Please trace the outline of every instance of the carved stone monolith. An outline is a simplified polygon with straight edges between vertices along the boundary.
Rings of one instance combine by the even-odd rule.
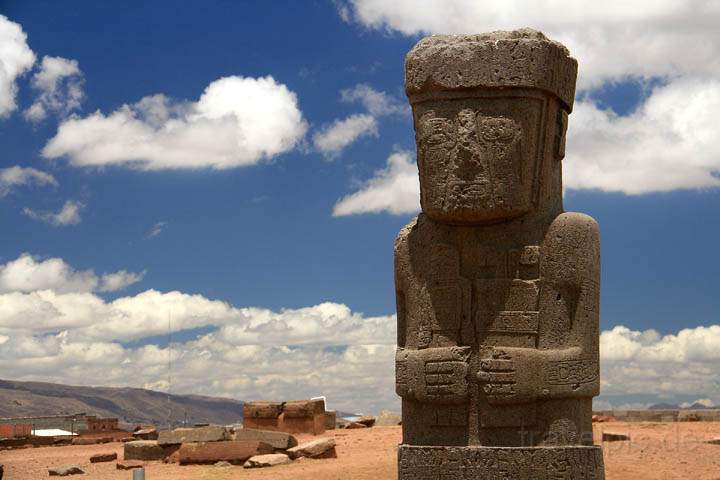
[[[422,39],[407,55],[405,66],[406,91],[413,109],[420,180],[422,213],[400,232],[395,248],[398,342],[396,361],[396,391],[402,398],[403,442],[399,450],[399,480],[487,479],[594,480],[604,479],[602,449],[592,445],[592,397],[599,393],[599,237],[597,223],[585,214],[563,213],[561,171],[568,115],[573,107],[577,64],[565,47],[530,29],[477,35],[433,36]]]

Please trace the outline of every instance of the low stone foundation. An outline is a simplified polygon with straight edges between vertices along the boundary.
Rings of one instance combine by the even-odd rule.
[[[598,446],[552,447],[462,447],[418,446],[400,445],[398,458],[399,480],[553,480],[559,479],[586,480],[604,480],[604,470],[602,448]]]

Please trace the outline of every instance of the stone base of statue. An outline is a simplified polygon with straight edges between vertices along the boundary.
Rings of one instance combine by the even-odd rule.
[[[420,446],[400,445],[398,459],[399,467],[399,480],[605,480],[602,449],[598,446],[526,447],[486,447]]]

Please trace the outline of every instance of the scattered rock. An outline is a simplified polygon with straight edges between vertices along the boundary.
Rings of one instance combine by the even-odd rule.
[[[139,440],[157,440],[159,435],[155,428],[142,428],[134,431],[133,433],[133,437]]]
[[[382,411],[376,421],[375,425],[380,426],[396,426],[401,425],[402,421],[401,415],[398,413],[389,411],[385,410],[387,411]]]
[[[703,443],[714,445],[720,445],[720,437],[715,437],[715,438],[708,440],[707,440]],[[1,479],[1,475],[0,477]]]
[[[220,468],[228,467],[232,467],[232,465],[230,462],[224,461],[219,461],[214,464],[215,467],[222,467]]]
[[[630,437],[628,435],[619,433],[611,432],[602,432],[602,442],[630,441]]]
[[[356,421],[356,423],[359,423],[364,425],[367,427],[373,427],[376,421],[375,417],[371,416],[362,416],[361,418]]]
[[[262,454],[273,453],[273,447],[266,443],[248,440],[240,441],[229,441],[198,443],[191,443],[183,444],[178,452],[178,457],[180,465],[193,464],[213,464],[219,461],[226,461],[239,464],[243,463],[251,457]]]
[[[161,431],[158,436],[157,443],[160,445],[166,445],[187,443],[196,442],[209,442],[226,441],[231,439],[231,435],[227,428],[219,426],[205,426],[207,427],[189,428],[180,428],[170,431]]]
[[[141,468],[145,465],[141,462],[139,461],[135,461],[129,460],[131,461],[118,461],[116,465],[116,469],[121,470],[129,470],[139,468]]]
[[[124,437],[120,439],[120,442],[124,443],[137,440],[135,439],[137,438],[130,436],[132,437]]]
[[[297,446],[298,442],[294,436],[284,432],[250,429],[236,429],[231,438],[238,441],[243,440],[253,440],[263,442],[269,444],[275,449],[285,450]]]
[[[244,464],[244,468],[256,468],[269,467],[279,465],[288,464],[292,461],[288,455],[280,453],[274,454],[267,454],[254,456],[247,460]]]
[[[63,466],[51,468],[48,469],[49,476],[66,476],[86,473],[79,467],[75,465],[67,465]]]
[[[124,460],[143,460],[147,461],[158,460],[162,460],[166,456],[165,451],[158,443],[157,441],[149,440],[137,440],[135,441],[124,443]]]
[[[93,463],[109,462],[117,460],[117,453],[114,452],[110,453],[101,453],[90,456],[90,462]]]
[[[335,449],[336,443],[334,438],[321,438],[300,445],[292,448],[288,449],[287,454],[293,459],[301,457],[320,458],[336,457]]]
[[[364,424],[357,422],[352,422],[348,424],[343,428],[350,429],[357,429],[368,428],[368,426]]]

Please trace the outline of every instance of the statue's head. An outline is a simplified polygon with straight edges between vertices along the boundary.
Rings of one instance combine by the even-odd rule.
[[[433,36],[424,38],[407,55],[405,66],[406,91],[412,105],[416,134],[422,210],[435,221],[457,224],[474,224],[498,222],[522,216],[534,210],[561,206],[562,197],[560,160],[564,157],[565,133],[574,98],[577,63],[563,46],[546,38],[542,33],[530,30],[476,35]]]

